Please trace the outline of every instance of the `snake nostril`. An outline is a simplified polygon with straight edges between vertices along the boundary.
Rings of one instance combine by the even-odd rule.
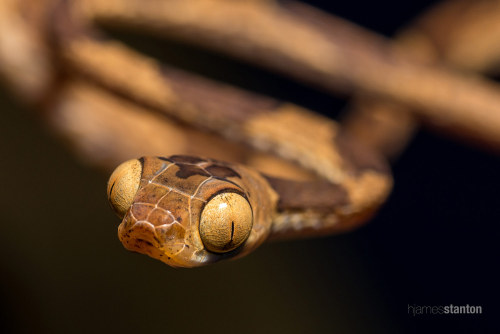
[[[136,238],[136,242],[139,244],[143,243],[151,247],[155,246],[150,242],[146,240],[140,238]]]

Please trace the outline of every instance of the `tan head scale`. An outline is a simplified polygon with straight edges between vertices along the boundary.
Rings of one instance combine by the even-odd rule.
[[[116,168],[110,178],[108,185],[108,198],[115,211],[123,219],[118,231],[119,238],[127,249],[148,255],[175,267],[193,267],[207,264],[231,257],[243,256],[261,244],[269,234],[276,197],[274,193],[267,191],[269,187],[266,180],[259,174],[242,166],[188,156],[172,156],[168,158],[158,157],[147,157],[127,161]]]

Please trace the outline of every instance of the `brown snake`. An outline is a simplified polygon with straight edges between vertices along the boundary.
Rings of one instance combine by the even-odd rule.
[[[391,188],[391,178],[382,163],[365,167],[354,164],[363,162],[350,160],[348,156],[339,154],[339,147],[332,140],[331,143],[319,143],[333,158],[329,161],[321,155],[316,157],[310,154],[311,159],[316,159],[322,166],[315,171],[325,176],[325,181],[301,182],[270,177],[242,165],[189,156],[149,157],[128,161],[119,166],[111,176],[108,185],[108,197],[114,209],[123,220],[119,228],[119,237],[126,248],[158,259],[172,266],[191,267],[204,265],[228,258],[246,255],[267,239],[319,235],[348,230],[367,220],[384,200]]]
[[[400,39],[424,53],[424,61],[405,56],[381,37],[292,1],[256,0],[237,1],[225,0],[149,0],[146,6],[141,0],[45,0],[28,4],[28,0],[1,0],[0,5],[0,74],[10,87],[29,104],[45,111],[44,118],[70,141],[79,153],[92,158],[94,164],[107,168],[134,156],[147,155],[121,164],[110,177],[107,191],[110,204],[123,220],[119,228],[119,238],[127,249],[147,254],[172,266],[193,267],[246,255],[267,240],[326,235],[350,230],[369,219],[388,196],[392,185],[390,171],[384,159],[355,141],[335,122],[300,107],[217,83],[167,66],[130,48],[106,35],[99,25],[133,26],[168,36],[178,36],[216,50],[257,63],[330,91],[351,90],[386,99],[381,106],[402,131],[396,138],[409,137],[400,123],[402,111],[392,114],[392,104],[396,102],[444,129],[464,130],[468,137],[499,145],[500,87],[486,80],[454,73],[442,67],[425,65],[436,61],[437,55],[429,51],[427,34],[440,42],[440,30],[423,23],[425,35],[418,29]],[[493,34],[473,65],[476,70],[498,60],[498,44]],[[455,43],[475,52],[482,47],[470,47],[470,41],[484,41],[475,37],[483,32],[483,19],[476,19],[464,29],[465,43],[458,39]],[[396,143],[398,152],[406,140],[395,140],[394,131],[378,126],[378,131],[364,131]],[[482,12],[492,13],[489,24],[500,31],[494,2],[484,0]],[[450,28],[458,24],[443,24],[440,10],[430,22]],[[370,117],[376,115],[372,101],[363,107]],[[370,121],[360,127],[362,131],[375,125]],[[471,26],[476,28],[476,34],[467,33]],[[292,37],[283,39],[283,30]],[[234,24],[226,30],[226,20]],[[468,67],[458,58],[456,64]],[[358,122],[362,117],[351,113]]]
[[[247,96],[239,96],[237,100],[227,101],[235,106],[225,114],[216,109],[206,113],[204,106],[191,108],[184,113],[169,115],[195,126],[201,126],[246,146],[270,152],[299,164],[317,175],[306,181],[285,179],[264,174],[270,168],[262,164],[258,166],[262,173],[244,165],[191,156],[149,157],[128,161],[119,166],[112,175],[108,184],[108,197],[114,209],[123,220],[119,228],[119,238],[127,249],[149,255],[175,267],[194,267],[208,264],[224,259],[245,256],[267,240],[324,235],[350,230],[371,217],[390,192],[392,181],[388,167],[383,160],[355,143],[353,139],[342,133],[335,122],[293,105],[263,100],[260,109],[245,108]],[[81,63],[85,63],[89,76],[107,71],[95,69],[100,65],[81,56],[99,51],[102,58],[106,52],[114,60],[129,56],[125,51],[105,41],[93,39],[91,35],[83,32],[71,34],[65,26],[66,37],[78,56],[69,55]],[[176,73],[163,69],[161,76],[151,75],[152,79],[175,99],[187,93],[177,90],[170,79]],[[193,136],[186,151],[197,152],[194,146],[207,147]],[[129,94],[126,86],[132,83],[107,82],[108,85],[121,88]],[[227,160],[239,160],[237,156],[226,155]],[[259,99],[254,98],[252,104],[258,104]],[[251,159],[247,156],[244,160],[248,164]],[[195,101],[197,97],[195,93],[190,100]],[[278,176],[283,173],[273,171]]]
[[[127,249],[143,253],[176,267],[192,267],[206,265],[220,260],[245,256],[267,240],[326,235],[350,230],[367,221],[385,200],[391,190],[392,180],[388,166],[382,158],[361,146],[340,129],[336,122],[294,105],[215,84],[162,65],[108,38],[94,26],[94,21],[108,9],[82,2],[56,1],[51,13],[50,33],[53,43],[61,52],[57,54],[78,76],[68,81],[51,103],[54,110],[73,110],[73,115],[79,111],[74,100],[102,101],[125,111],[135,109],[121,97],[164,113],[169,117],[169,150],[164,151],[166,157],[148,156],[123,162],[111,175],[107,190],[109,202],[123,220],[119,228],[119,238]],[[97,92],[88,82],[112,91],[114,95]],[[144,135],[138,127],[130,132],[130,136]],[[148,133],[149,136],[162,136],[166,133]],[[85,107],[90,110],[93,102],[86,102]]]

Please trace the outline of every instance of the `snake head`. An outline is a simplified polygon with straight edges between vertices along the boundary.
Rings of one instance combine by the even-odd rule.
[[[175,267],[195,267],[246,254],[262,243],[269,234],[276,197],[274,193],[265,191],[269,188],[264,179],[257,173],[238,165],[231,165],[222,162],[186,156],[172,156],[168,158],[158,157],[147,157],[127,161],[116,168],[108,183],[108,198],[115,211],[122,219],[118,232],[119,238],[126,249],[149,255]]]

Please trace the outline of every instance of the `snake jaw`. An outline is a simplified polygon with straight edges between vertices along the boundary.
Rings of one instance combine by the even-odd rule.
[[[156,226],[146,221],[137,221],[130,211],[120,225],[118,231],[118,236],[124,247],[128,250],[144,254],[161,261],[172,267],[195,267],[213,263],[220,259],[216,254],[209,252],[202,246],[195,245],[189,236],[185,236],[184,228],[180,224],[176,223],[169,225]]]
[[[129,219],[125,218],[124,223],[120,224],[118,236],[120,240],[127,249],[133,251],[148,255],[153,256],[154,250],[158,248],[158,241],[155,235],[155,230],[153,225],[147,222],[143,221],[136,222],[132,227],[127,227],[129,224]]]
[[[178,267],[195,266],[200,261],[199,257],[193,257],[189,251],[191,247],[189,244],[182,242],[183,230],[178,224],[174,224],[168,229],[163,226],[156,227],[152,224],[146,221],[136,221],[130,212],[124,219],[118,230],[118,235],[120,240],[126,249],[146,255],[159,260],[173,267]],[[193,264],[187,266],[186,259],[193,258]]]

